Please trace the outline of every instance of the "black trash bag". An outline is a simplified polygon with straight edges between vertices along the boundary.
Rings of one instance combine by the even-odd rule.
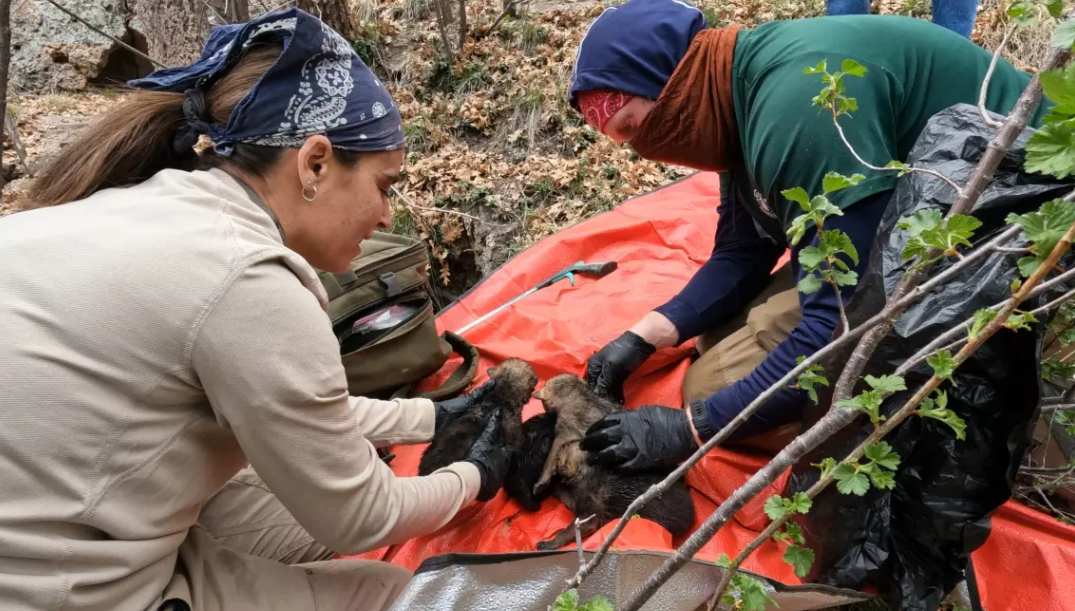
[[[865,496],[842,495],[832,485],[815,500],[812,511],[800,521],[809,544],[817,555],[810,579],[833,586],[860,589],[874,588],[893,608],[903,611],[933,611],[961,580],[970,554],[988,538],[990,515],[1011,496],[1012,484],[1038,414],[1040,352],[1044,323],[1029,331],[1000,331],[988,341],[939,389],[947,392],[948,406],[967,422],[966,440],[957,440],[951,428],[940,421],[912,416],[885,439],[901,457],[894,490],[871,489]],[[1015,254],[995,253],[909,308],[870,360],[863,374],[887,375],[943,332],[972,316],[974,312],[1011,296],[1011,282],[1018,277]],[[907,234],[895,228],[899,219],[922,209],[936,208],[946,212],[955,203],[955,190],[936,177],[914,173],[901,178],[872,247],[868,267],[847,313],[853,327],[878,313],[909,267],[902,257]],[[940,112],[929,121],[909,157],[916,167],[937,170],[962,185],[974,170],[994,132],[983,123],[975,106],[959,105]],[[971,212],[984,223],[972,240],[979,245],[1003,231],[1007,214],[1028,212],[1073,190],[1072,184],[1022,172],[1025,142],[1033,130],[1024,131],[1001,163],[996,178]],[[788,492],[804,491],[820,478],[816,464],[826,457],[843,458],[874,430],[864,416],[815,450],[793,468]],[[897,393],[887,400],[881,411],[891,415],[933,374],[925,362],[905,377],[909,391]],[[833,384],[854,346],[823,363]],[[809,409],[804,426],[812,425],[829,408],[831,389],[816,408]],[[954,264],[951,258],[935,266],[932,276]],[[1024,310],[1044,304],[1052,292]],[[1018,238],[1012,246],[1026,245]]]

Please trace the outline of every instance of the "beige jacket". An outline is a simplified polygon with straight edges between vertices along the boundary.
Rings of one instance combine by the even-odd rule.
[[[388,402],[349,397],[337,342],[324,310],[327,300],[311,266],[283,244],[273,223],[236,182],[222,172],[164,171],[137,187],[107,190],[85,200],[0,218],[0,610],[138,610],[155,609],[176,568],[177,550],[198,518],[201,505],[248,461],[302,526],[321,543],[341,553],[357,553],[438,529],[476,496],[481,476],[472,464],[458,463],[427,477],[397,478],[376,455],[374,446],[427,441],[433,435],[434,409],[427,400]]]

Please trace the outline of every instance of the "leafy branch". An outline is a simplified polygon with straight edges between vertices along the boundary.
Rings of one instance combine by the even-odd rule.
[[[823,60],[813,67],[806,68],[803,74],[821,74],[825,88],[812,100],[813,104],[831,111],[833,122],[841,139],[846,147],[860,164],[873,171],[884,172],[898,172],[900,176],[913,172],[928,174],[943,180],[959,193],[961,189],[959,185],[938,171],[916,168],[898,161],[892,161],[883,167],[872,164],[863,159],[849,142],[839,121],[839,117],[858,110],[857,99],[846,96],[846,87],[843,81],[845,76],[864,77],[868,71],[866,67],[851,59],[846,59],[842,61],[841,70],[834,73],[827,72],[827,63]]]

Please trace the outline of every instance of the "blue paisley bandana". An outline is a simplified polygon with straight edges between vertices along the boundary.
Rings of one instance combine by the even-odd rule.
[[[267,14],[243,24],[235,24],[214,28],[199,60],[190,66],[163,69],[129,83],[132,87],[153,91],[185,92],[188,96],[184,108],[189,124],[186,134],[180,134],[176,142],[190,142],[202,133],[207,134],[220,154],[229,155],[235,143],[294,148],[301,146],[309,135],[325,134],[336,147],[359,152],[371,152],[399,149],[404,143],[400,113],[383,85],[355,53],[345,39],[317,18],[296,7]],[[226,126],[208,122],[204,107],[204,92],[239,61],[245,50],[255,44],[283,41],[283,52],[234,110]]]

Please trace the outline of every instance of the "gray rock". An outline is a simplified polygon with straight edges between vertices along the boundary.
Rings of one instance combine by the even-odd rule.
[[[31,93],[84,89],[89,82],[107,77],[110,69],[123,79],[123,68],[113,56],[119,45],[72,19],[44,0],[14,0],[12,8],[12,49],[11,72],[12,87],[17,91]],[[127,9],[123,0],[58,0],[67,8],[103,31],[122,40],[133,40],[133,35],[127,28]]]

